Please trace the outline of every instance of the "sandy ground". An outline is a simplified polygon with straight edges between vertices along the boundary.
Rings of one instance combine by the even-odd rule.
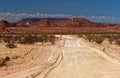
[[[82,42],[81,45],[79,40],[67,38],[64,39],[64,44],[65,44],[63,48],[62,49],[63,58],[60,64],[55,68],[48,73],[44,78],[120,78],[120,63],[115,63],[117,62],[111,61],[113,60],[102,53],[99,52],[101,51],[88,47],[85,46],[84,42],[81,41]]]
[[[84,40],[76,38],[77,37],[71,36],[64,36],[66,35],[62,36],[62,40],[58,42],[57,42],[55,46],[49,46],[43,47],[38,49],[35,55],[31,54],[33,55],[33,62],[32,62],[27,66],[25,66],[29,68],[28,69],[22,70],[18,72],[18,71],[12,74],[1,76],[1,78],[120,78],[120,63],[116,60],[108,56],[103,52],[97,49],[90,47]],[[40,56],[43,52],[47,52],[50,51],[51,53],[51,56],[49,56],[50,54],[44,55],[44,57],[47,56],[46,59],[48,60],[44,60],[44,63],[39,63],[40,60],[38,59],[41,59]],[[32,66],[32,63],[36,63],[34,64]]]
[[[97,49],[103,52],[108,55],[114,59],[118,60],[120,63],[120,46],[113,44],[115,43],[111,44],[109,43],[108,39],[105,39],[102,44],[98,44],[94,42],[90,42],[87,40],[80,38],[82,39],[79,39],[80,42],[83,43],[88,47],[92,47]],[[81,41],[82,41],[83,42],[81,42]]]
[[[44,47],[40,45],[36,44],[38,45],[19,45],[19,48],[14,49],[10,50],[12,53],[9,53],[9,49],[8,52],[4,46],[3,44],[2,48],[3,47],[1,50],[2,51],[6,50],[6,53],[2,52],[0,52],[2,54],[0,54],[3,58],[3,56],[8,56],[12,57],[18,55],[23,58],[14,59],[16,60],[12,59],[14,60],[11,59],[10,64],[12,65],[8,66],[0,67],[0,78],[5,78],[3,77],[11,78],[15,78],[14,75],[14,74],[25,71],[26,70],[30,70],[28,69],[38,66],[36,65],[41,65],[44,61],[48,59],[48,58],[51,54],[53,52],[54,48],[51,48],[55,46],[44,46]],[[21,63],[17,63],[20,62],[21,59]]]

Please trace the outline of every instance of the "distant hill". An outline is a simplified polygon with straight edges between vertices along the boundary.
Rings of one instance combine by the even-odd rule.
[[[114,25],[115,24],[105,24],[92,22],[84,18],[68,18],[70,19],[66,18],[64,18],[60,19],[62,18],[58,18],[56,19],[58,20],[54,19],[50,18],[52,19],[42,19],[34,25],[39,27],[40,26],[44,27],[47,26],[45,27],[54,26],[67,27],[110,27]]]
[[[51,21],[49,22],[54,22],[58,21],[67,20],[69,18],[25,18],[17,22],[20,23],[27,23],[28,22],[34,24],[41,21],[46,20]]]
[[[60,31],[59,32],[63,31],[67,32],[66,31],[70,32],[71,31],[76,32],[83,31],[82,29],[84,28],[84,32],[85,31],[89,31],[87,30],[94,31],[94,29],[98,31],[104,30],[105,31],[120,31],[120,24],[104,24],[100,23],[92,22],[87,19],[83,18],[25,18],[19,21],[14,23],[10,23],[4,20],[1,20],[0,23],[0,31],[4,32],[7,28],[7,31],[12,32],[10,31],[15,32],[13,31],[18,32],[18,31],[20,32],[24,32],[22,31],[26,32],[29,31],[29,32],[33,31],[31,32],[37,32],[35,31],[39,32],[44,31],[44,32],[49,31],[49,32],[53,31],[56,32]],[[74,27],[74,31],[73,29]],[[50,27],[52,28],[49,28]],[[99,29],[96,29],[97,28]]]

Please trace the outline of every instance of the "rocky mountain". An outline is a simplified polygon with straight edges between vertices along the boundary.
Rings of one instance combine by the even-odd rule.
[[[68,26],[77,27],[82,27],[89,26],[93,26],[94,23],[86,19],[82,18],[69,18],[71,19],[61,21],[56,23],[57,26],[63,26],[63,27],[65,26],[70,27]]]
[[[45,26],[49,27],[50,25],[53,26],[64,26],[62,27],[66,26],[64,27],[68,26],[67,27],[71,26],[75,27],[73,26],[82,27],[107,27],[115,25],[113,24],[105,24],[92,22],[84,18],[25,18],[21,20],[17,22],[16,21],[16,26],[19,26],[17,27],[22,26],[27,26],[27,25],[31,26],[29,25],[34,26],[38,26],[42,27]]]
[[[76,28],[75,30],[79,31],[80,28],[87,28],[87,30],[91,30],[92,27],[92,29],[96,28],[99,28],[100,30],[100,28],[104,30],[109,30],[110,28],[112,32],[112,29],[117,30],[119,31],[120,27],[120,24],[104,24],[100,23],[92,22],[84,18],[28,18],[24,19],[21,19],[23,20],[14,23],[10,23],[6,21],[2,20],[0,22],[0,31],[5,31],[7,28],[10,32],[12,29],[13,33],[15,29],[16,33],[18,29],[20,33],[21,32],[21,28],[24,32],[28,31],[26,28],[29,28],[29,31],[34,30],[35,31],[41,28],[39,27],[42,27],[44,31],[45,28],[46,29],[50,31],[52,31],[52,30],[53,27],[54,31],[60,31],[65,29],[65,28],[71,31],[73,27]],[[47,29],[50,27],[52,27],[52,28],[51,29]],[[56,27],[59,27],[59,29],[56,29]],[[24,29],[26,30],[23,30]]]
[[[8,25],[10,24],[6,21],[2,20],[0,20],[0,32],[5,32],[6,31],[6,27],[10,26]]]
[[[41,21],[46,20],[52,22],[60,21],[68,19],[69,18],[25,18],[21,20],[16,23],[28,23],[35,24]]]

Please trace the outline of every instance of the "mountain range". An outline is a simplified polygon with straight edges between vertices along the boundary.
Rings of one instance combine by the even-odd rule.
[[[79,29],[77,30],[78,32],[80,28],[86,28],[87,30],[91,30],[91,28],[93,29],[98,28],[103,30],[106,29],[112,31],[112,30],[117,31],[119,31],[120,29],[120,24],[110,24],[98,23],[87,20],[89,19],[81,18],[25,18],[17,22],[11,23],[4,20],[1,20],[0,23],[0,32],[12,32],[10,31],[14,32],[14,30],[17,32],[16,30],[19,30],[19,32],[21,31],[22,33],[22,29],[27,29],[25,30],[27,33],[28,29],[30,31],[34,31],[32,30],[37,31],[39,30],[40,31],[39,29],[43,28],[42,32],[44,29],[50,28],[51,29],[60,28],[60,29],[62,28],[63,30],[68,28],[69,31],[69,29],[72,30],[69,28],[77,28]]]

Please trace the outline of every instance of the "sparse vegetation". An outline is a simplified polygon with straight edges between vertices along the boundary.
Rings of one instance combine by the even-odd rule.
[[[88,35],[86,35],[86,39],[90,41],[95,42],[99,44],[100,44],[104,41],[104,37],[98,35],[92,34]]]
[[[95,36],[94,34],[89,34],[91,35],[86,35],[86,39],[90,41],[93,41]]]
[[[29,35],[25,35],[21,36],[21,37],[18,42],[22,44],[33,44],[31,43],[37,42],[38,39],[37,36],[31,35],[33,34],[27,34]]]
[[[20,40],[18,41],[22,44],[32,44],[36,42],[42,42],[42,44],[47,42],[51,42],[53,45],[55,42],[55,36],[53,35],[44,34],[40,35],[33,34],[29,34],[29,35],[22,36]]]
[[[101,44],[105,39],[109,39],[108,40],[111,45],[114,41],[114,44],[119,45],[120,44],[119,40],[120,42],[120,34],[118,33],[101,33],[97,32],[99,33],[87,33],[79,34],[78,37],[81,37],[85,38],[86,39],[91,42],[95,42],[99,44]],[[79,35],[80,35],[81,36],[79,36]],[[83,36],[83,35],[84,35],[85,36]]]
[[[11,48],[16,48],[17,47],[16,43],[25,44],[33,44],[37,42],[41,42],[43,44],[49,42],[51,42],[51,44],[54,44],[56,39],[55,40],[55,36],[54,35],[46,34],[40,34],[42,35],[36,34],[25,34],[23,35],[3,35],[1,38],[0,36],[0,40],[2,40],[6,43],[6,47]]]
[[[3,40],[6,44],[6,47],[11,48],[16,48],[17,47],[16,43],[18,39],[19,38],[12,36],[14,35],[7,35],[9,36],[5,36],[4,35]]]
[[[104,37],[100,36],[96,36],[93,38],[93,42],[94,41],[99,44],[100,44],[104,41]]]
[[[120,46],[120,39],[116,39],[115,44]]]
[[[50,41],[53,45],[55,42],[55,36],[54,35],[50,35],[49,38],[49,43]]]
[[[10,57],[6,56],[6,57],[1,59],[0,62],[0,66],[7,66],[7,62],[10,61]]]

